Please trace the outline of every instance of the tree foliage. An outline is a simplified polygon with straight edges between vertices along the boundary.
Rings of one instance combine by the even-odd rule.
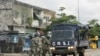
[[[95,35],[100,36],[100,25],[98,24],[98,20],[97,19],[93,19],[88,22],[91,27],[89,31],[90,36],[97,36]]]
[[[45,29],[46,31],[50,30],[51,26],[51,25],[56,24],[64,23],[73,24],[80,24],[80,23],[76,18],[76,16],[72,15],[66,15],[66,13],[62,13],[63,9],[64,10],[66,9],[64,7],[60,7],[59,11],[61,11],[61,13],[56,15],[60,16],[58,18],[54,18],[51,20],[52,22],[50,26],[49,26]]]
[[[48,31],[50,30],[52,24],[53,25],[54,24],[64,23],[73,24],[81,24],[76,18],[76,16],[72,15],[67,15],[64,13],[59,13],[61,14],[56,14],[60,16],[59,18],[55,18],[50,21],[52,21],[51,25],[50,26],[48,26],[45,30]],[[88,25],[91,26],[89,30],[89,35],[92,36],[97,36],[95,35],[100,36],[100,25],[98,24],[98,20],[97,19],[93,19],[89,21],[88,20]],[[62,11],[66,9],[64,7],[60,7],[59,11]]]
[[[60,17],[52,20],[52,24],[54,24],[65,23],[74,24],[79,24],[80,23],[76,18],[76,16],[72,15],[66,15],[66,13],[62,13],[63,9],[64,10],[66,9],[64,7],[60,7],[59,11],[61,11],[61,13],[56,15],[60,15],[58,16]]]
[[[89,24],[90,25],[95,26],[97,24],[98,20],[97,19],[93,19],[88,22]]]
[[[61,7],[60,6],[59,11],[62,11],[66,9],[65,7]]]
[[[72,15],[68,15],[67,17],[67,15],[63,13],[61,16],[62,17],[57,18],[52,20],[52,24],[56,24],[63,23],[75,24],[79,24],[80,23],[76,18],[76,16]]]

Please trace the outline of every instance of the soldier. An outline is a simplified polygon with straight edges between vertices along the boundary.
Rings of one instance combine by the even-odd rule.
[[[40,34],[38,33],[37,32],[32,40],[32,47],[31,45],[32,52],[31,50],[32,54],[30,55],[34,54],[34,56],[41,56],[42,54],[42,39],[40,38]]]
[[[44,37],[46,36],[42,37],[43,38],[42,41],[43,45],[42,43],[43,51],[42,56],[46,56],[47,52],[49,55],[49,56],[53,56],[51,55],[50,44],[50,37],[48,36]]]
[[[39,35],[39,37],[37,37],[38,44],[37,48],[38,54],[37,52],[38,56],[42,56],[42,39]]]

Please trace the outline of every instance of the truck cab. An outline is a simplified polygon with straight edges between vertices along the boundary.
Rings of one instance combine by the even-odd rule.
[[[87,36],[86,32],[87,33],[86,31],[85,33],[86,29],[83,34],[81,30],[80,32],[80,26],[79,25],[65,24],[56,24],[58,25],[53,25],[51,30],[52,34],[50,35],[52,35],[51,40],[51,47],[50,48],[52,52],[52,55],[54,56],[58,54],[61,54],[61,56],[66,56],[64,55],[72,54],[73,56],[77,56],[77,52],[79,52],[79,56],[84,56],[84,51],[83,51],[85,47],[89,46],[88,45],[88,39],[87,41],[85,37]],[[81,49],[82,51],[80,51]]]

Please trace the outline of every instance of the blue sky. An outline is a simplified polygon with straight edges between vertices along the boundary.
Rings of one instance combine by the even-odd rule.
[[[77,16],[78,15],[77,11],[78,13],[78,0],[19,0],[19,1],[27,3],[33,5],[45,8],[53,10],[57,12],[58,14],[59,12],[58,11],[59,7],[63,6],[64,7],[67,9],[62,12],[64,12],[68,15],[72,15],[70,14]],[[97,19],[100,20],[100,0],[79,0],[79,21],[83,23],[84,24],[86,24],[89,20],[93,19]]]

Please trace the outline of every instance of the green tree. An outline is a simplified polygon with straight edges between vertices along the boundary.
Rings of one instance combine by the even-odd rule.
[[[72,15],[67,16],[68,18],[68,23],[73,24],[80,24],[80,23],[76,18],[76,16]]]
[[[79,24],[80,23],[76,18],[76,16],[72,15],[68,15],[67,17],[67,15],[63,13],[64,14],[60,13],[62,14],[61,17],[57,18],[52,20],[52,24],[56,24],[63,23],[75,24]]]
[[[72,15],[70,15],[68,16],[69,20],[77,19],[76,18],[76,16]]]
[[[68,23],[73,24],[81,24],[77,19],[73,19],[73,20],[68,21]]]
[[[61,11],[61,13],[60,14],[56,14],[60,17],[58,18],[54,18],[51,20],[52,22],[50,26],[49,26],[44,30],[46,31],[50,30],[51,26],[52,25],[55,24],[65,23],[74,24],[79,24],[80,23],[76,18],[76,16],[72,15],[66,15],[66,13],[62,13],[63,9],[64,10],[66,9],[64,7],[60,7],[59,11]]]
[[[95,35],[100,36],[100,25],[98,24],[98,20],[97,19],[93,19],[88,22],[91,27],[89,31],[90,36],[97,36]]]
[[[80,23],[76,18],[76,16],[72,15],[66,15],[66,13],[63,13],[63,11],[67,8],[63,7],[61,7],[60,6],[59,11],[61,11],[61,13],[60,14],[56,14],[59,16],[60,16],[60,17],[52,20],[52,24],[53,24],[66,23],[75,24],[79,24]]]
[[[97,19],[93,19],[89,21],[88,20],[89,25],[95,26],[97,24],[98,20]]]
[[[66,9],[65,7],[61,7],[60,6],[59,11],[62,11]]]

